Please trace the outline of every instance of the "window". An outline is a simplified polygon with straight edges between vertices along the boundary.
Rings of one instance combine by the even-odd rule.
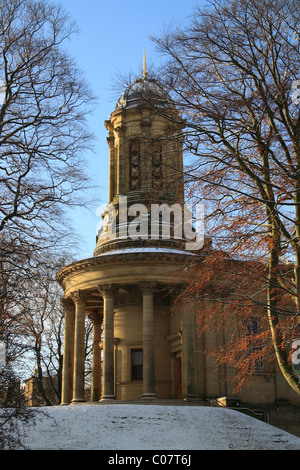
[[[259,336],[261,332],[260,329],[260,322],[258,318],[254,317],[248,317],[243,320],[243,325],[246,336],[247,343],[247,347],[246,358],[252,359],[252,364],[256,372],[261,372],[263,369],[263,362],[260,356],[261,356],[262,347],[260,338]]]
[[[131,372],[132,380],[141,380],[143,377],[143,350],[141,349],[132,349],[131,352]]]

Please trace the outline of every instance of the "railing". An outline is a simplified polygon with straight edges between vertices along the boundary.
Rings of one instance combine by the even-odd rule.
[[[240,406],[240,402],[238,398],[230,397],[225,399],[227,400],[225,401],[231,401],[232,405],[227,404],[224,404],[224,399],[222,398],[207,398],[205,401],[207,406],[216,407],[225,407],[229,409],[235,410],[243,413],[260,420],[264,422],[269,423],[269,415],[268,411],[264,410],[254,410],[246,407]],[[235,403],[236,406],[231,406]]]

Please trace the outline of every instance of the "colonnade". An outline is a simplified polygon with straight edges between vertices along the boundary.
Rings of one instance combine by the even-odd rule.
[[[71,293],[70,297],[63,299],[65,318],[64,349],[63,362],[62,394],[61,405],[85,401],[85,325],[86,303],[89,294],[83,290]],[[114,363],[114,299],[115,285],[100,285],[98,290],[103,299],[103,312],[98,312],[92,315],[93,327],[93,346],[91,398],[93,401],[115,400],[114,383],[115,370]],[[153,293],[153,284],[147,283],[140,283],[143,299],[143,391],[142,398],[155,398],[154,336]],[[100,345],[102,316],[103,318],[103,376],[101,385],[101,352]]]

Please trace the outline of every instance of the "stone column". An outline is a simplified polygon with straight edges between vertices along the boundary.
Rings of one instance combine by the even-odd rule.
[[[62,388],[61,405],[69,405],[72,399],[73,390],[73,378],[74,356],[74,304],[72,300],[68,298],[63,298],[62,303],[64,310],[65,323],[64,328],[64,342],[63,365],[62,384]]]
[[[182,394],[185,399],[194,399],[198,398],[197,375],[196,353],[195,320],[194,304],[189,304],[184,308],[182,322]]]
[[[85,402],[85,392],[84,388],[85,380],[85,301],[86,297],[84,293],[80,291],[77,291],[71,294],[75,305],[75,329],[74,352],[74,369],[73,392],[73,396],[72,403]]]
[[[145,283],[141,285],[143,296],[143,391],[142,398],[147,399],[156,398],[155,389],[155,374],[154,351],[154,323],[153,300],[153,289],[154,285]]]
[[[91,396],[91,401],[99,401],[101,397],[101,349],[100,345],[101,339],[101,335],[102,315],[100,312],[96,312],[90,316],[93,323],[93,345],[92,368],[92,373]]]
[[[117,183],[116,194],[127,194],[127,188],[125,187],[126,183],[126,173],[125,169],[126,163],[125,158],[126,160],[125,147],[125,126],[121,123],[122,124],[114,129],[118,137],[117,146],[116,144],[117,152]]]
[[[116,192],[115,189],[115,154],[114,139],[113,132],[110,132],[108,137],[107,140],[109,147],[109,187],[108,202],[111,203],[113,199]]]
[[[112,285],[103,285],[98,287],[99,290],[103,298],[104,303],[103,312],[103,380],[101,401],[108,400],[115,400],[114,389],[114,310],[113,287]]]

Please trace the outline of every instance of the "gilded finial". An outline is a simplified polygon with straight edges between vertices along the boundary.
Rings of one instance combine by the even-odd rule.
[[[145,50],[144,48],[144,53],[143,68],[143,78],[145,79],[147,78],[147,74],[146,59],[146,55]]]

